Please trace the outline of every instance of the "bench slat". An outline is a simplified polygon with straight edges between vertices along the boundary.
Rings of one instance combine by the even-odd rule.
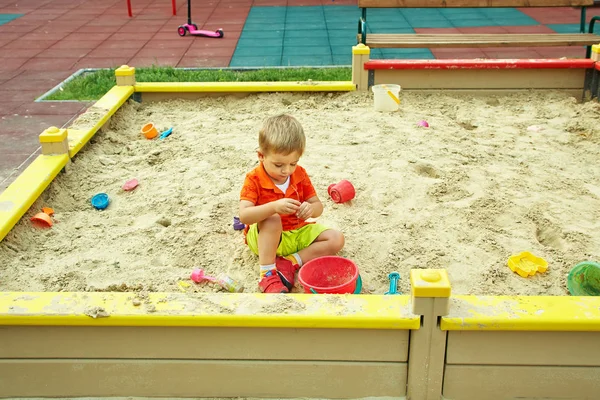
[[[595,0],[358,0],[358,6],[362,8],[464,8],[507,7],[570,7],[593,6]]]
[[[452,47],[456,48],[463,47],[473,48],[482,47],[519,47],[576,46],[586,46],[600,43],[600,35],[590,34],[368,34],[366,45],[373,48],[433,48]],[[361,35],[357,34],[357,41],[360,42]]]

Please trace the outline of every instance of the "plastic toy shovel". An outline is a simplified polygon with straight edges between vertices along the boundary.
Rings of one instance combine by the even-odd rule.
[[[172,127],[168,129],[160,134],[159,139],[162,140],[169,136],[173,131],[173,129]]]
[[[400,274],[396,272],[391,272],[388,276],[390,280],[390,286],[389,291],[384,294],[387,295],[392,295],[401,294],[401,292],[397,292],[397,288],[398,282],[400,278]]]

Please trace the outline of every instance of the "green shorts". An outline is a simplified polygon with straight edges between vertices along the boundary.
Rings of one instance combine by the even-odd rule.
[[[307,247],[313,243],[321,233],[330,228],[317,223],[312,223],[295,230],[285,231],[282,232],[281,240],[276,253],[279,256],[286,256],[297,252]],[[252,224],[249,229],[246,238],[247,243],[252,252],[258,255],[258,229],[257,224]]]

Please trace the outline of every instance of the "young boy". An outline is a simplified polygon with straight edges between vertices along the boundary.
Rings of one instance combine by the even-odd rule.
[[[344,235],[321,224],[305,222],[309,218],[316,218],[322,214],[323,206],[305,170],[297,164],[305,149],[305,136],[301,124],[292,116],[282,114],[267,119],[259,133],[258,166],[247,174],[240,196],[239,215],[240,221],[248,226],[245,232],[247,246],[259,256],[260,272],[259,289],[266,293],[288,293],[294,285],[295,273],[304,263],[317,257],[336,254],[344,245]]]

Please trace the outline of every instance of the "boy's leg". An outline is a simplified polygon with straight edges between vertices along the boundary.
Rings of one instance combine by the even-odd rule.
[[[278,215],[274,215],[258,223],[255,227],[251,227],[247,237],[248,244],[251,250],[259,256],[260,272],[261,279],[259,283],[259,287],[263,293],[287,293],[289,290],[282,282],[276,270],[276,253],[281,239],[282,227],[281,220]]]
[[[337,254],[343,247],[345,243],[345,238],[341,232],[333,229],[328,229],[319,234],[319,235],[309,246],[302,249],[297,252],[303,263],[305,263],[313,259],[318,257]]]

